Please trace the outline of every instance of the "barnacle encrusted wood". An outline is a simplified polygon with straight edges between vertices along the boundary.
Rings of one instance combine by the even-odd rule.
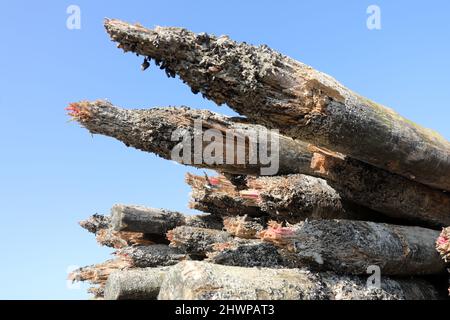
[[[262,239],[294,252],[298,258],[300,268],[307,266],[321,270],[329,270],[346,274],[366,274],[368,266],[375,265],[381,269],[381,273],[387,275],[408,275],[443,274],[446,270],[444,263],[435,249],[435,241],[439,235],[439,231],[418,227],[402,226],[363,221],[339,220],[314,220],[304,222],[288,227],[284,227],[274,224],[259,234]]]
[[[265,46],[256,47],[245,43],[238,43],[225,36],[217,37],[206,34],[197,34],[182,28],[160,27],[150,30],[138,25],[133,25],[117,20],[105,19],[105,27],[111,38],[125,51],[131,51],[154,60],[171,76],[177,75],[192,88],[193,92],[201,92],[204,96],[220,105],[225,103],[239,113],[246,116],[250,121],[281,130],[283,134],[343,153],[349,156],[436,188],[450,191],[450,143],[437,133],[413,123],[392,110],[365,98],[346,88],[331,77]]]

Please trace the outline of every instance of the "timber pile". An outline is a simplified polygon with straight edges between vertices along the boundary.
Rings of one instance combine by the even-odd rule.
[[[115,248],[114,259],[78,269],[70,275],[71,280],[92,282],[91,294],[100,299],[436,299],[444,296],[441,286],[447,276],[446,265],[450,259],[450,228],[442,229],[450,224],[450,143],[436,133],[406,120],[392,110],[368,100],[349,90],[330,77],[267,47],[234,42],[226,36],[216,37],[206,34],[195,34],[185,29],[157,27],[153,30],[119,21],[106,19],[105,26],[112,40],[118,43],[118,47],[144,57],[143,70],[149,67],[151,60],[170,77],[179,76],[192,90],[220,105],[225,103],[246,118],[228,117],[205,110],[196,110],[185,107],[160,107],[148,109],[123,109],[105,100],[74,102],[67,108],[70,116],[93,134],[101,134],[115,138],[129,146],[184,164],[217,171],[217,175],[186,175],[186,181],[192,188],[190,207],[205,212],[194,217],[169,210],[130,205],[113,205],[110,216],[96,214],[79,224],[95,236],[99,244]],[[263,175],[269,166],[266,158],[250,156],[251,145],[247,138],[252,135],[270,137],[266,154],[277,155],[278,169],[276,175]],[[241,150],[246,156],[237,161],[199,161],[198,157],[212,147],[203,140],[209,129],[215,129],[224,139],[214,139],[215,155],[222,152],[226,159],[236,160]],[[368,271],[376,267],[382,272],[380,286],[368,284]]]

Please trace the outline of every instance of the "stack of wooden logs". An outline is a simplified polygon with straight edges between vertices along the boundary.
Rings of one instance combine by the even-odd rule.
[[[91,282],[94,286],[90,290],[96,298],[117,299],[436,299],[444,297],[447,275],[446,264],[450,258],[450,229],[442,229],[450,224],[450,143],[438,134],[406,120],[392,110],[357,95],[330,77],[267,47],[235,42],[225,36],[217,37],[206,34],[195,34],[185,29],[157,27],[153,30],[119,21],[106,19],[105,26],[112,40],[118,43],[118,47],[144,57],[143,70],[147,69],[152,59],[170,77],[177,76],[193,90],[220,105],[224,103],[246,118],[228,117],[205,110],[197,110],[184,107],[162,107],[147,109],[123,109],[103,100],[75,102],[68,107],[69,115],[92,133],[110,136],[130,146],[174,161],[173,150],[182,147],[184,156],[176,158],[179,163],[217,171],[217,175],[186,175],[186,181],[192,188],[190,207],[206,213],[193,216],[167,210],[128,205],[114,205],[109,216],[95,215],[79,224],[96,235],[98,243],[117,249],[112,260],[78,269],[70,277],[74,280]],[[277,154],[277,175],[261,176],[267,161],[245,157],[243,162],[217,161],[196,161],[196,157],[210,146],[202,141],[199,151],[195,143],[208,129],[215,129],[225,136],[231,133],[232,139],[220,139],[219,150],[233,160],[238,148],[249,149],[246,133],[275,135],[277,144],[267,146],[269,154]],[[172,138],[177,131],[182,141]],[[200,128],[193,124],[201,120]]]

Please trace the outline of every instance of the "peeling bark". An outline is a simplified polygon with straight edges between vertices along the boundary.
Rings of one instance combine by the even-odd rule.
[[[203,96],[220,105],[226,103],[237,112],[246,116],[250,121],[281,130],[283,134],[343,153],[351,157],[439,189],[450,191],[450,143],[438,133],[415,124],[390,109],[367,99],[346,88],[331,77],[265,46],[256,47],[245,43],[238,43],[225,36],[217,37],[206,34],[195,34],[183,28],[158,27],[153,30],[116,20],[105,19],[105,27],[112,40],[118,42],[120,48],[155,60],[169,76],[177,75],[192,88],[193,92],[201,92]]]
[[[384,278],[381,284],[381,288],[367,288],[366,279],[355,276],[337,276],[332,273],[315,273],[300,269],[281,269],[233,267],[195,261],[185,261],[171,268],[166,275],[160,289],[158,300],[208,300],[212,299],[227,300],[315,300],[343,300],[354,299],[391,300],[406,299],[404,300],[438,299],[439,295],[432,285],[424,281],[416,279],[412,280],[396,280],[388,278]]]
[[[160,288],[165,276],[169,269],[168,267],[162,267],[160,268],[150,268],[127,270],[115,272],[110,275],[106,283],[104,291],[104,296],[106,300],[155,300],[159,293]]]
[[[295,253],[298,259],[299,267],[306,266],[320,270],[329,270],[340,273],[351,274],[366,274],[369,266],[374,265],[380,267],[382,275],[420,275],[443,274],[445,270],[445,266],[435,249],[435,241],[439,235],[438,231],[417,227],[409,227],[370,222],[343,220],[316,220],[312,221],[306,221],[290,227],[282,227],[274,224],[265,231],[259,232],[261,239],[285,248]]]

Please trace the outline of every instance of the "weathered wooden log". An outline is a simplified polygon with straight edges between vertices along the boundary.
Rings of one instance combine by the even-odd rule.
[[[153,30],[115,20],[105,19],[105,27],[112,40],[118,42],[120,48],[155,60],[171,76],[177,75],[195,91],[220,105],[225,103],[239,113],[245,115],[250,121],[281,130],[283,134],[340,152],[354,158],[439,189],[450,191],[450,143],[437,133],[413,123],[392,110],[365,98],[346,88],[331,77],[293,59],[276,52],[265,46],[256,47],[245,43],[237,43],[224,36],[217,37],[206,34],[195,34],[185,29],[157,27]]]
[[[227,300],[231,299],[242,300],[248,299],[255,300],[261,299],[268,300],[327,300],[332,299],[347,300],[352,299],[389,300],[405,299],[407,300],[436,299],[440,298],[439,294],[432,285],[427,282],[417,279],[406,280],[383,278],[380,289],[367,287],[365,278],[355,276],[338,276],[332,273],[314,273],[306,270],[296,269],[246,268],[220,265],[196,261],[185,261],[171,268],[167,273],[161,286],[158,299],[165,300],[207,300],[212,299]]]
[[[155,300],[159,293],[160,288],[165,276],[169,269],[168,267],[163,267],[159,268],[149,268],[118,271],[111,274],[106,282],[104,290],[104,298],[107,300]]]
[[[328,184],[325,180],[300,174],[283,176],[263,177],[255,178],[248,175],[245,187],[238,188],[224,176],[211,177],[194,175],[187,173],[186,182],[192,187],[191,198],[189,205],[191,208],[218,215],[231,215],[268,216],[278,220],[283,220],[294,223],[307,219],[330,219],[335,218],[365,220],[372,220],[387,221],[387,217],[377,212],[342,199],[339,193]]]
[[[70,104],[68,108],[70,115],[93,134],[100,134],[116,138],[127,146],[131,146],[142,151],[154,153],[162,158],[197,167],[214,169],[237,174],[251,174],[255,175],[264,174],[266,170],[273,170],[267,174],[298,172],[301,163],[308,165],[308,159],[304,158],[301,151],[305,147],[295,142],[292,138],[284,137],[261,126],[246,123],[246,119],[226,117],[206,110],[192,110],[186,107],[171,107],[134,110],[128,110],[113,106],[110,102],[102,100],[91,102],[84,101]],[[257,144],[262,141],[266,142],[263,148]],[[270,165],[278,165],[272,169]]]
[[[288,227],[284,227],[274,224],[266,230],[259,233],[261,238],[296,253],[299,263],[298,267],[310,267],[319,270],[329,270],[340,273],[351,274],[366,274],[369,266],[378,266],[384,275],[422,275],[441,274],[445,273],[445,265],[435,249],[435,242],[439,235],[439,231],[418,227],[401,226],[370,222],[345,220],[314,220],[304,222]]]
[[[140,232],[150,234],[165,234],[167,231],[185,223],[184,215],[178,212],[161,209],[149,208],[140,206],[116,204],[111,208],[111,223],[115,231],[123,231]]]
[[[114,230],[120,231],[141,232],[146,234],[165,235],[170,230],[178,226],[187,225],[207,228],[220,229],[224,226],[221,219],[215,216],[207,215],[198,215],[188,216],[178,212],[164,209],[158,209],[132,205],[125,205],[115,204],[111,210],[111,224]]]
[[[352,159],[284,137],[279,136],[279,173],[294,171],[326,179],[329,185],[337,191],[342,198],[396,218],[407,219],[412,222],[426,225],[441,226],[450,225],[450,195],[402,177]],[[194,136],[188,133],[195,129],[191,124],[196,119],[206,119],[207,127],[220,128],[224,131],[234,127],[234,122],[227,118],[204,111],[198,111],[187,113],[181,109],[170,108],[143,110],[124,110],[116,107],[105,101],[75,103],[71,115],[92,132],[105,134],[116,138],[139,149],[156,153],[169,160],[171,148],[175,148],[177,142],[171,141],[172,134],[178,127],[182,128],[185,137],[192,136],[191,140],[202,133],[203,129],[196,130]],[[208,164],[194,161],[191,165],[236,173],[257,174],[263,166],[252,167],[248,160],[246,164]],[[249,129],[253,125],[245,124]],[[188,145],[193,148],[190,141]]]
[[[136,246],[128,247],[118,250],[115,254],[125,260],[131,261],[130,262],[131,267],[138,268],[157,267],[168,266],[173,265],[179,262],[188,258],[186,254],[177,248],[173,248],[163,244],[153,244],[155,245],[141,246]]]
[[[230,234],[224,231],[202,228],[186,226],[181,226],[167,232],[167,237],[170,242],[170,246],[193,255],[205,256],[207,252],[212,251],[215,244],[221,244],[232,240],[233,238]]]
[[[145,234],[141,233],[132,232],[118,231],[113,230],[110,217],[97,214],[94,215],[85,220],[84,220],[79,223],[81,227],[96,235],[96,239],[98,243],[105,246],[112,247],[117,249],[122,248],[133,245],[150,245],[154,243],[153,239],[149,239]]]

